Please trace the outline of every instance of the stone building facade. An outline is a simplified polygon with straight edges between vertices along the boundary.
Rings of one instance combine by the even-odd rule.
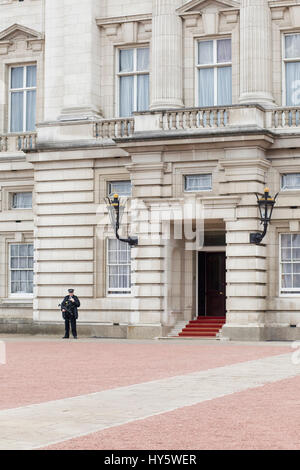
[[[227,316],[220,335],[227,338],[245,340],[300,340],[300,5],[292,0],[0,0],[0,196],[0,332],[61,332],[62,326],[58,302],[72,286],[81,300],[78,333],[104,337],[149,338],[167,335],[178,322],[187,322],[198,316]],[[103,199],[114,191],[127,198],[128,211],[123,230],[139,236],[139,245],[131,249],[116,242]],[[261,229],[256,194],[262,194],[267,185],[272,194],[279,193],[268,232],[260,245],[250,244],[250,233]],[[187,229],[197,234],[194,241]]]

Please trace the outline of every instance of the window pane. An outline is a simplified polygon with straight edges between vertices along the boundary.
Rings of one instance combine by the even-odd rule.
[[[292,259],[291,254],[291,249],[286,248],[282,248],[281,251],[282,260],[284,261],[288,261]]]
[[[296,234],[292,235],[292,242],[293,248],[300,248],[300,234]]]
[[[33,257],[30,255],[33,255],[33,244],[17,244],[11,245],[10,254],[11,254],[10,265],[11,273],[10,275],[11,279],[11,293],[24,293],[28,294],[33,293]]]
[[[300,37],[299,33],[294,35],[289,35],[285,36],[285,57],[288,58],[299,58],[300,56]]]
[[[148,74],[146,75],[139,75],[137,78],[137,111],[144,111],[149,109],[149,76]]]
[[[197,72],[199,72],[199,89],[198,93],[199,97],[199,107],[212,106],[214,105],[214,68],[209,68],[207,69],[201,69]]]
[[[15,208],[32,208],[32,194],[31,192],[25,193],[17,193],[13,194],[13,200],[12,207]]]
[[[26,131],[33,131],[35,130],[36,118],[36,92],[35,90],[33,91],[27,91],[26,94],[27,103],[26,106]]]
[[[204,174],[202,175],[190,175],[185,177],[185,190],[188,191],[212,190],[212,176],[209,174]]]
[[[120,52],[120,62],[119,71],[122,72],[129,72],[133,71],[133,49],[121,49]]]
[[[200,65],[211,64],[214,62],[213,57],[213,41],[200,41],[198,44],[198,64]]]
[[[32,66],[27,66],[26,69],[27,70],[26,75],[26,86],[29,87],[36,87],[36,66],[34,65]]]
[[[27,245],[23,244],[24,245],[19,245],[19,256],[27,256],[27,254],[28,250]]]
[[[115,182],[110,182],[109,185],[109,196],[112,196],[113,194],[117,194],[120,196],[131,196],[131,182],[129,181],[117,181]]]
[[[123,77],[120,77],[120,117],[126,117],[131,116],[134,109],[134,98],[133,96],[134,92],[133,88],[134,80],[133,76],[127,76]]]
[[[281,189],[300,189],[300,173],[294,173],[296,174],[292,174],[282,175],[281,184]]]
[[[287,63],[286,66],[286,106],[295,106],[300,104],[300,62],[296,62],[292,63]]]
[[[23,76],[24,72],[24,68],[22,67],[15,67],[11,69],[11,88],[23,88],[24,86],[24,80]]]
[[[224,39],[222,40],[218,40],[217,43],[217,61],[218,63],[227,62],[231,62],[231,40],[229,39]]]
[[[131,264],[131,253],[129,245],[116,239],[109,239],[108,242],[108,284],[108,291],[111,293],[129,293],[131,284],[130,278]],[[115,250],[111,250],[112,247],[117,249]]]
[[[282,273],[285,274],[291,274],[292,272],[292,266],[294,266],[290,263],[283,263],[282,266]]]
[[[293,278],[293,288],[300,288],[300,274],[296,275],[294,275]]]
[[[230,67],[221,67],[223,68],[218,68],[218,100],[217,104],[220,105],[231,105],[232,103],[232,68]]]
[[[149,70],[149,48],[140,48],[138,49],[137,50],[137,70],[140,71],[145,71]]]
[[[17,256],[18,256],[19,251],[18,250],[19,246],[14,244],[10,246],[11,254],[12,257]]]
[[[282,234],[281,237],[281,246],[284,248],[291,247],[291,241],[292,239],[290,234]]]
[[[298,248],[294,248],[292,251],[292,257],[293,261],[299,261],[300,259],[300,249]]]
[[[292,288],[292,275],[283,275],[282,278],[282,288],[286,289],[287,288]]]
[[[19,259],[14,257],[12,257],[11,260],[11,268],[15,268],[15,269],[19,267],[18,262]]]
[[[14,92],[12,93],[11,94],[11,123],[10,128],[11,132],[23,132],[23,92]]]

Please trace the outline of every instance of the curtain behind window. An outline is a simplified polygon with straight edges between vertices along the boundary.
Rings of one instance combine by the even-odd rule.
[[[198,74],[199,72],[199,81],[198,79],[199,87],[198,93],[199,99],[199,107],[212,106],[214,105],[214,69],[212,68],[199,69]]]
[[[15,193],[13,196],[12,207],[14,208],[18,208],[22,209],[26,208],[27,209],[32,208],[32,193],[30,192],[26,192],[22,193]]]
[[[23,111],[24,103],[23,92],[12,92],[11,95],[11,106],[10,131],[13,132],[23,132]]]
[[[137,78],[137,111],[144,111],[148,109],[149,109],[149,75],[138,75]]]
[[[223,106],[232,104],[232,68],[230,67],[220,67],[222,68],[218,68],[218,105],[222,105]]]
[[[128,117],[132,115],[134,108],[134,77],[132,76],[124,76],[120,77],[120,117]]]
[[[300,62],[291,62],[286,64],[286,106],[295,106],[300,104]]]

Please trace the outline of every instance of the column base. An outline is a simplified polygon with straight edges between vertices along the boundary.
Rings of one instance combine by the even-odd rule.
[[[175,100],[172,99],[168,100],[158,100],[151,103],[150,107],[150,111],[162,110],[167,110],[184,108],[184,105],[182,101],[180,100]]]
[[[272,108],[275,106],[275,102],[273,97],[270,93],[260,92],[251,92],[249,93],[242,93],[239,99],[239,103],[242,104],[259,104],[267,108]]]
[[[60,115],[58,117],[58,121],[62,121],[83,120],[98,119],[102,117],[102,115],[100,109],[96,107],[90,106],[84,106],[80,107],[63,108]]]

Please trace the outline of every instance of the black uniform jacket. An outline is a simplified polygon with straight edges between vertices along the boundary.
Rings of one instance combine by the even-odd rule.
[[[75,318],[78,319],[78,309],[80,306],[80,302],[77,296],[73,295],[74,302],[70,301],[70,297],[68,294],[63,300],[61,304],[61,308],[62,310],[64,309],[67,311],[62,313],[64,320],[66,315],[70,317],[72,315],[74,315]]]

